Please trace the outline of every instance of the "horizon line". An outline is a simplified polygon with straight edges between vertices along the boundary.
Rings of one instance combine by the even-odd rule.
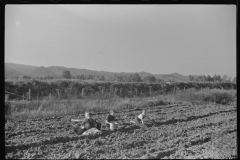
[[[160,73],[156,73],[156,74],[149,72],[145,71],[131,72],[122,71],[118,72],[105,71],[99,70],[94,70],[82,68],[71,67],[59,66],[37,66],[26,64],[17,63],[9,62],[4,62],[5,64],[8,63],[22,65],[30,66],[35,67],[46,67],[44,68],[51,67],[62,67],[68,69],[82,69],[92,71],[103,72],[118,73],[127,73],[131,74],[144,72],[147,73],[154,75],[166,75],[175,74],[179,74],[183,76],[199,76],[203,74],[194,74],[184,75],[177,72],[169,73],[164,73],[166,74]],[[203,75],[207,76],[210,74],[204,74]],[[233,77],[229,76],[229,77],[234,78],[234,75]],[[212,75],[211,76],[211,77],[215,75],[214,74]],[[217,73],[216,75],[218,75]],[[225,75],[224,73],[223,75]]]

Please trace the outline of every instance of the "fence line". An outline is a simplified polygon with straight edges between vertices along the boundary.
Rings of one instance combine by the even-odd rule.
[[[6,91],[5,92],[5,93],[17,96],[22,98],[26,98],[27,100],[27,97],[21,96],[14,93],[13,93]]]
[[[145,95],[148,91],[150,97],[154,95],[154,96],[162,94],[159,92],[161,92],[167,89],[169,87],[162,87],[161,85],[161,89],[157,90],[158,91],[157,93],[153,92],[153,86],[148,86],[149,90],[143,93],[142,92],[141,90],[138,90],[138,88],[135,88],[135,91],[127,91],[132,93],[128,94],[130,93],[125,93],[126,92],[125,89],[120,87],[120,90],[115,90],[114,94],[111,94],[111,92],[106,92],[104,88],[100,86],[101,87],[99,91],[100,92],[90,93],[86,92],[87,88],[82,88],[82,90],[76,95],[80,94],[79,95],[81,94],[81,98],[79,99],[84,99],[88,97],[91,98],[96,96],[98,95],[94,93],[101,93],[102,97],[109,96],[108,94],[110,93],[111,97],[113,95],[122,97],[123,95],[123,97],[127,96],[125,97],[131,96],[129,97],[136,96],[136,97],[141,96],[141,94]],[[31,100],[31,90],[29,87],[29,91],[27,93],[27,98],[26,96],[22,96],[6,91],[5,90],[5,94],[10,94],[19,97],[29,100]],[[56,88],[55,87],[57,94],[57,99],[61,100],[60,99],[60,92],[58,92],[63,90]],[[175,95],[176,90],[176,86],[174,85],[173,84],[172,98],[174,93]],[[37,92],[37,98],[36,96],[37,101],[39,100],[39,96]],[[183,90],[185,90],[189,87],[184,86]],[[233,84],[231,84],[231,88],[234,89]],[[119,94],[115,93],[118,91],[119,91]],[[50,95],[47,96],[50,98]],[[203,89],[201,86],[201,90]],[[43,93],[39,91],[39,92],[43,94]],[[42,95],[43,97],[45,96],[43,95]],[[223,88],[222,85],[221,87]],[[52,95],[51,92],[50,94]],[[220,83],[219,81],[218,83]],[[172,90],[171,88],[170,90]],[[124,92],[123,91],[124,89]],[[7,98],[8,100],[8,97]]]

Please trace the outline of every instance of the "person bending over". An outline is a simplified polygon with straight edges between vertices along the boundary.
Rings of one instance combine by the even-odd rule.
[[[91,113],[87,111],[86,113],[85,111],[85,118],[82,122],[80,127],[76,127],[74,128],[74,132],[79,135],[88,130],[92,128],[97,128],[99,131],[101,127],[101,124],[92,118],[92,114]],[[70,121],[77,122],[81,122],[81,120],[77,119],[73,119]]]
[[[146,116],[146,111],[147,110],[143,109],[141,114],[136,116],[134,120],[130,122],[136,123],[135,124],[139,125],[142,124],[140,123],[145,124],[144,121],[145,118],[149,118],[148,119],[150,118]]]

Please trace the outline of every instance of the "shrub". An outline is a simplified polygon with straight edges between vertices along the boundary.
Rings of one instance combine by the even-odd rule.
[[[233,101],[233,100],[235,96],[234,91],[230,90],[229,91],[225,90],[220,90],[214,89],[213,91],[212,89],[214,99],[216,103],[222,104],[226,104],[232,101]]]
[[[219,104],[226,104],[232,101],[236,95],[236,91],[234,90],[230,90],[212,89],[212,90],[208,88],[197,91],[194,89],[188,89],[184,91],[177,91],[175,95],[173,96],[175,100],[180,101],[187,101],[191,102],[195,101],[208,102],[215,102]]]

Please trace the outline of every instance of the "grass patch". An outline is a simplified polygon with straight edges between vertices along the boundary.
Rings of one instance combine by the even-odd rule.
[[[35,119],[42,118],[57,116],[69,115],[83,113],[87,110],[95,112],[103,112],[108,111],[111,109],[115,109],[116,111],[120,111],[129,108],[147,108],[152,106],[163,105],[167,104],[173,100],[173,98],[175,102],[185,101],[186,102],[194,102],[198,101],[203,102],[215,102],[221,104],[226,104],[232,101],[236,98],[236,90],[230,90],[210,89],[206,88],[201,90],[192,89],[182,90],[177,90],[174,94],[162,95],[154,97],[146,97],[124,98],[115,98],[103,99],[99,98],[93,99],[77,99],[59,100],[54,97],[44,99],[40,101],[27,101],[23,100],[19,101],[13,101],[5,102],[5,118],[9,118],[17,120]]]
[[[201,90],[197,90],[193,88],[185,90],[177,90],[175,94],[173,94],[173,96],[174,100],[179,101],[196,102],[196,101],[203,102],[214,102],[220,104],[226,104],[232,101],[233,101],[236,96],[236,90],[228,90],[216,89],[212,89],[206,88]]]

